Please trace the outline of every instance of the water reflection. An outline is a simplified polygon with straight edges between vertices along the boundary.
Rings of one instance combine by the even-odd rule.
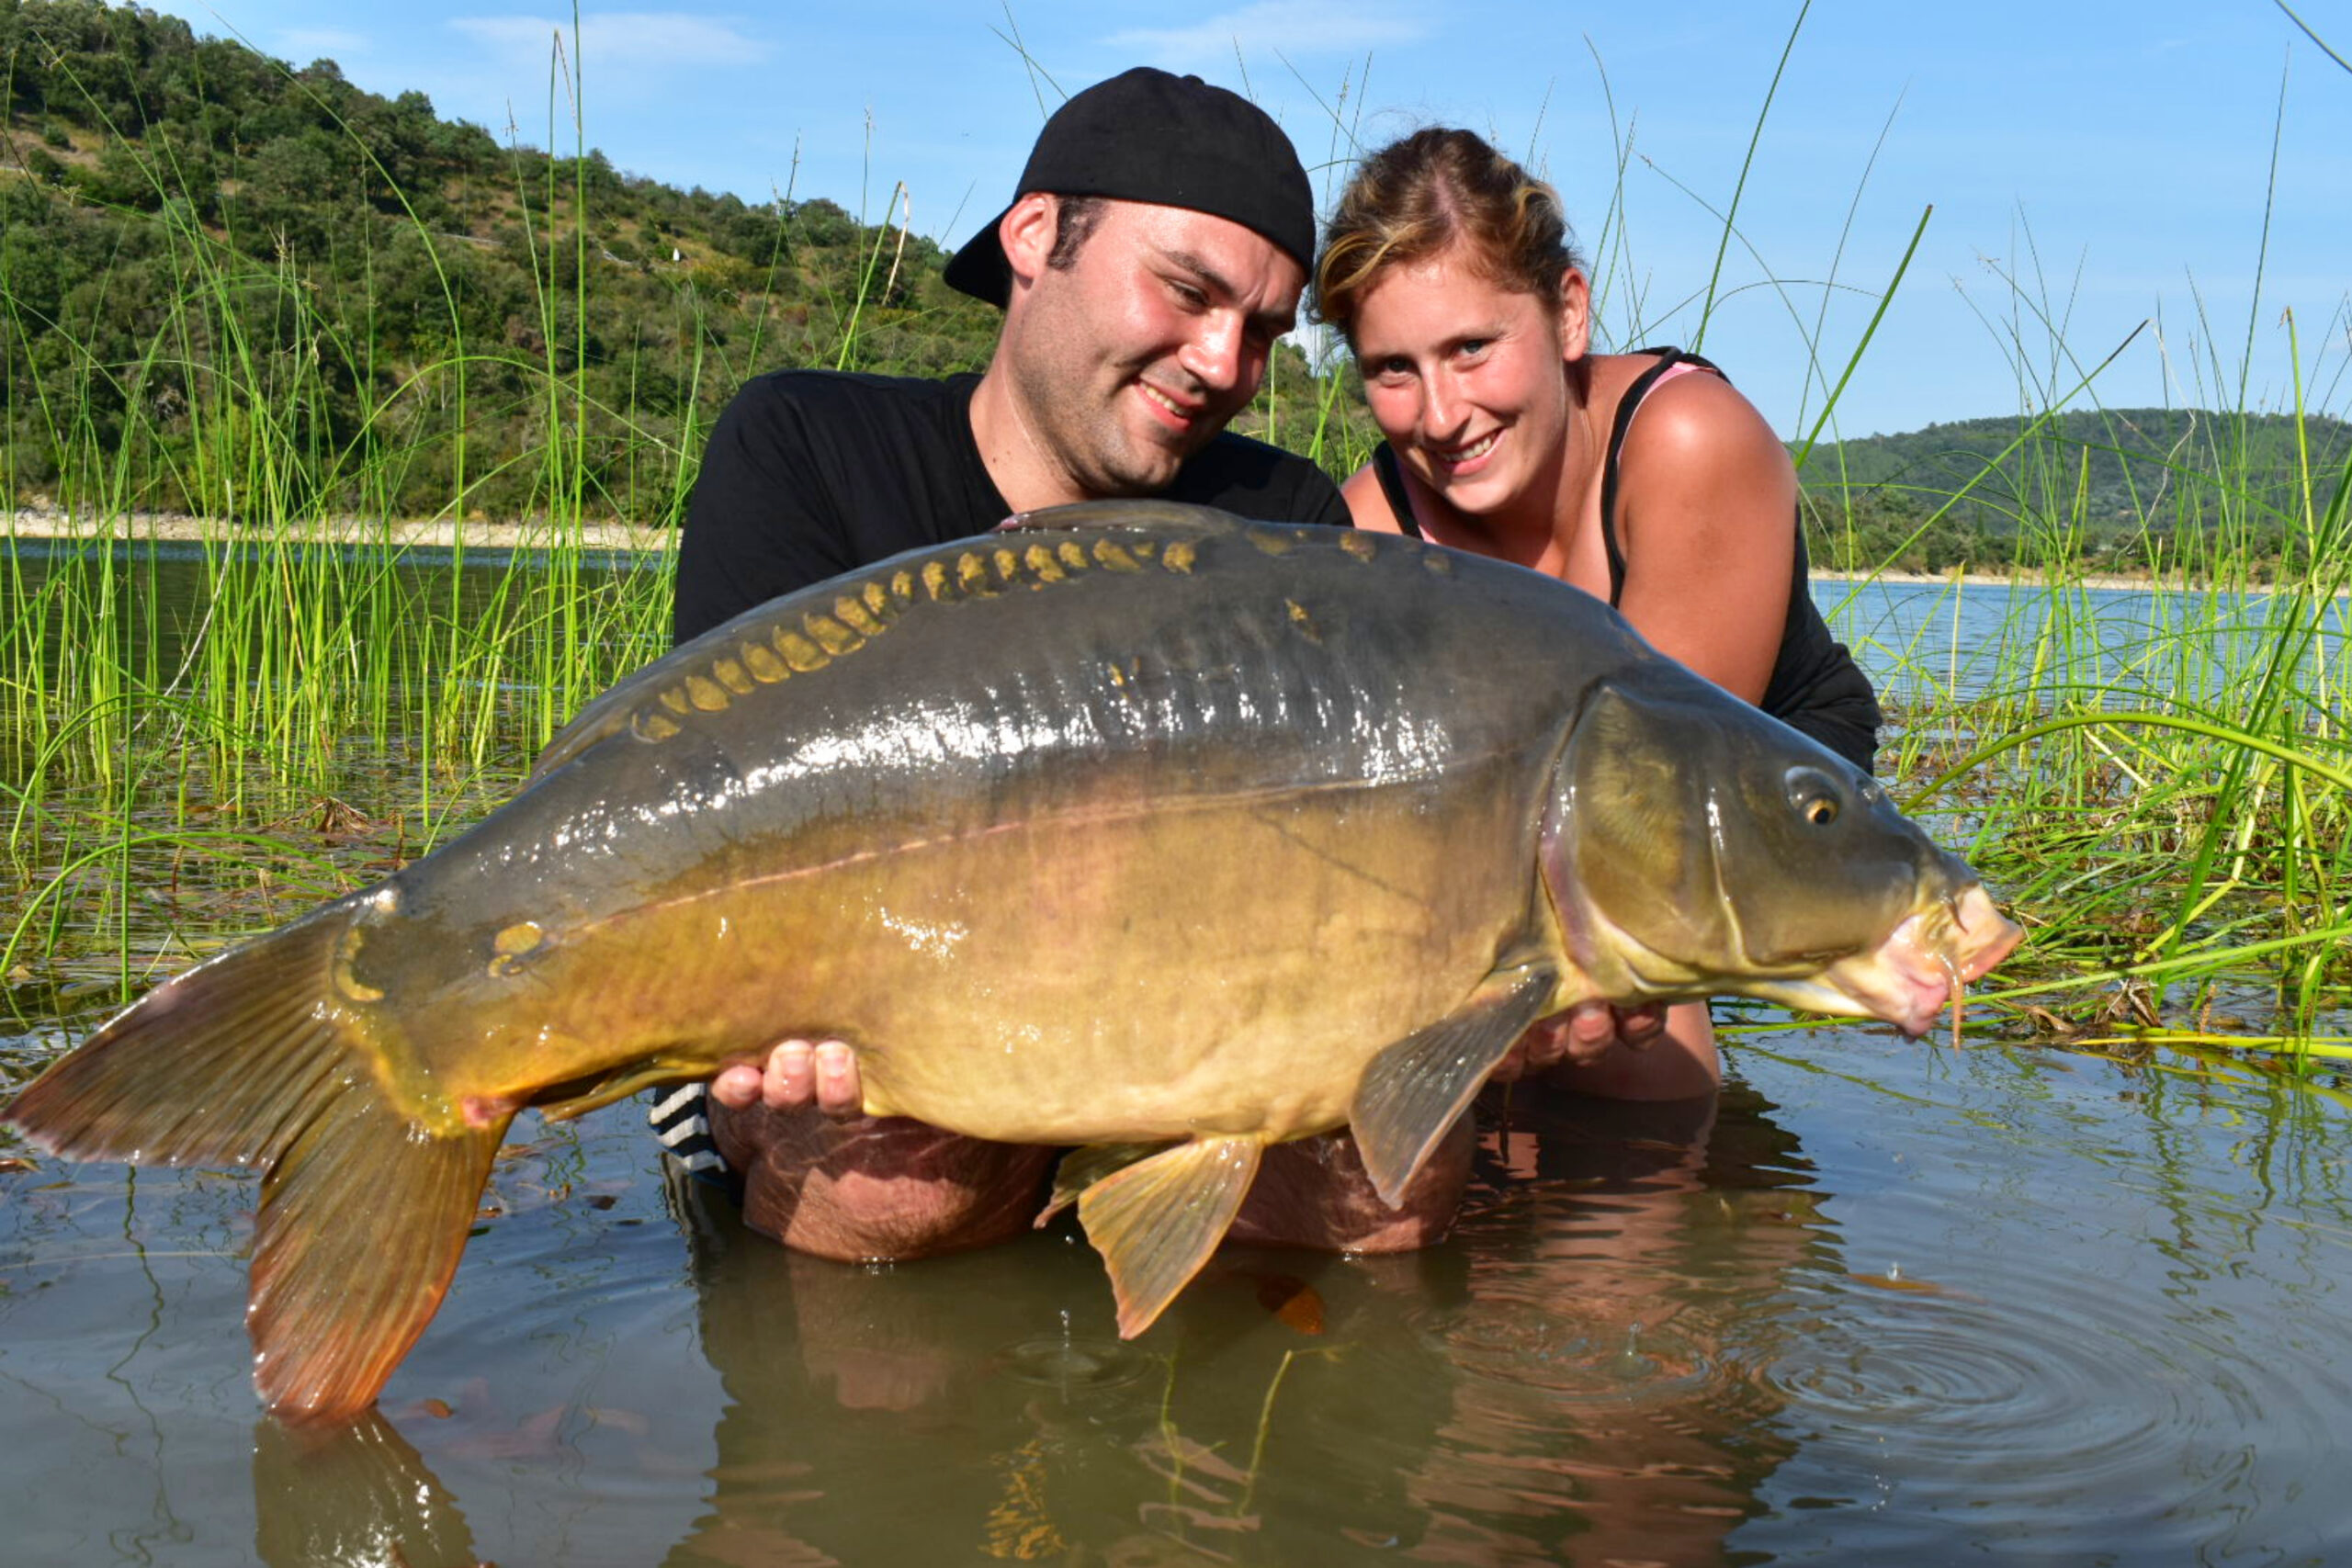
[[[382,1416],[371,1413],[355,1424],[319,1430],[298,1428],[264,1416],[253,1429],[253,1481],[256,1517],[255,1556],[269,1568],[339,1568],[343,1565],[475,1563],[471,1536],[460,1509],[417,1452]]]
[[[1459,1236],[1466,1269],[1457,1303],[1430,1319],[1453,1372],[1453,1407],[1416,1489],[1431,1514],[1421,1556],[1441,1561],[1702,1563],[1718,1561],[1730,1530],[1760,1507],[1757,1491],[1793,1447],[1771,1424],[1780,1404],[1747,1363],[1755,1347],[1777,1342],[1792,1269],[1835,1256],[1830,1235],[1815,1211],[1805,1163],[1754,1092],[1733,1084],[1717,1101],[1649,1107],[1522,1095],[1485,1143],[1480,1191]]]
[[[729,1207],[689,1182],[671,1190],[685,1235],[699,1340],[723,1392],[700,1516],[662,1560],[673,1564],[995,1560],[1135,1563],[1337,1561],[1380,1550],[1418,1561],[1553,1562],[1570,1552],[1595,1560],[1710,1562],[1790,1446],[1769,1431],[1771,1401],[1724,1356],[1739,1319],[1773,1314],[1786,1267],[1826,1251],[1789,1146],[1753,1095],[1734,1089],[1735,1113],[1718,1123],[1711,1104],[1647,1111],[1559,1102],[1499,1110],[1481,1159],[1467,1244],[1368,1261],[1238,1247],[1219,1256],[1160,1332],[1136,1346],[1114,1338],[1099,1263],[1072,1232],[903,1269],[854,1269],[795,1255],[744,1229]],[[559,1434],[578,1410],[470,1425],[466,1411],[424,1401],[401,1416],[317,1437],[261,1422],[253,1450],[258,1548],[266,1563],[471,1562],[478,1549],[454,1496],[402,1426],[449,1466],[575,1460]]]
[[[1375,1548],[1426,1561],[1552,1562],[1566,1549],[1651,1561],[1708,1562],[1787,1447],[1764,1428],[1770,1393],[1723,1360],[1735,1318],[1774,1311],[1774,1277],[1820,1246],[1788,1146],[1752,1095],[1737,1091],[1720,1142],[1713,1105],[1633,1109],[1526,1095],[1494,1117],[1462,1237],[1442,1248],[1397,1258],[1345,1260],[1267,1249],[1227,1248],[1140,1346],[1114,1339],[1099,1264],[1071,1231],[916,1269],[856,1270],[785,1253],[682,1185],[705,1349],[726,1392],[708,1513],[670,1563],[922,1557],[1063,1558],[1123,1562],[1333,1561]]]

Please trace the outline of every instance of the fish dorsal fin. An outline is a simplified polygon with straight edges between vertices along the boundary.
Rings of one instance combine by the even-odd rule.
[[[662,660],[588,703],[554,736],[536,760],[526,785],[538,782],[608,737],[628,729],[655,699],[661,684],[646,674],[656,669],[695,671],[744,637],[741,616],[674,649]],[[1156,536],[1180,535],[1190,539],[1233,531],[1242,521],[1216,508],[1143,499],[1091,501],[1014,514],[997,525],[995,533],[1106,531],[1115,529],[1148,529]],[[960,540],[933,554],[933,559],[952,559],[958,549],[968,555],[973,540]],[[866,584],[866,604],[878,613],[887,601],[874,597],[876,578]],[[1165,558],[1171,570],[1185,570],[1172,553]],[[858,585],[843,579],[836,581],[854,592]],[[769,608],[763,604],[745,615],[760,615]],[[753,640],[765,640],[763,628]]]
[[[1240,520],[1236,515],[1205,506],[1150,499],[1091,500],[1015,513],[998,525],[995,532],[1149,527],[1157,531],[1184,527],[1201,533],[1231,531]]]
[[[525,787],[536,784],[607,736],[626,728],[639,704],[648,698],[649,691],[635,681],[625,681],[587,704],[552,738],[535,761]]]
[[[1556,990],[1557,976],[1547,964],[1496,972],[1486,978],[1460,1010],[1383,1049],[1365,1068],[1351,1105],[1351,1122],[1363,1163],[1382,1200],[1394,1209],[1426,1157],[1525,1029],[1541,1016]]]
[[[1120,1337],[1131,1338],[1145,1331],[1205,1262],[1227,1230],[1256,1173],[1264,1145],[1255,1137],[1214,1137],[1191,1140],[1127,1165],[1087,1187],[1078,1201],[1079,1215],[1090,1241],[1103,1257],[1113,1284]]]

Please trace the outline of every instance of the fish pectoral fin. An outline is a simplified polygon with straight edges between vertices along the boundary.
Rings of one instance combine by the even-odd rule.
[[[1075,1149],[1064,1156],[1057,1167],[1050,1200],[1035,1222],[1035,1228],[1043,1228],[1054,1216],[1080,1198],[1088,1188],[1126,1168],[1170,1146],[1166,1141],[1090,1145]]]
[[[1351,1122],[1364,1166],[1383,1201],[1395,1209],[1420,1165],[1523,1032],[1541,1015],[1556,990],[1557,976],[1547,964],[1497,972],[1483,981],[1462,1009],[1383,1049],[1366,1066],[1351,1104]]]
[[[1225,1235],[1255,1175],[1264,1145],[1255,1137],[1213,1137],[1190,1140],[1128,1165],[1088,1186],[1078,1200],[1079,1216],[1090,1240],[1105,1260],[1114,1288],[1120,1337],[1130,1339],[1144,1331],[1203,1266]]]
[[[620,1100],[642,1089],[664,1084],[710,1078],[718,1069],[709,1060],[663,1056],[618,1067],[601,1078],[585,1079],[543,1091],[551,1097],[544,1102],[534,1100],[543,1119],[550,1122],[569,1120]]]
[[[378,1095],[345,1092],[327,1101],[267,1172],[257,1213],[247,1314],[257,1388],[273,1413],[289,1419],[348,1419],[364,1410],[426,1326],[447,1292],[512,1112],[492,1116],[480,1127],[446,1135],[426,1135]]]

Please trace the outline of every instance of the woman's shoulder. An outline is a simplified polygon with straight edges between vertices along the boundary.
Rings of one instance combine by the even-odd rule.
[[[1608,397],[1620,414],[1612,423],[1623,429],[1622,460],[1630,465],[1645,460],[1678,464],[1698,459],[1786,461],[1786,453],[1756,406],[1720,373],[1683,359],[1645,387],[1637,387],[1643,377],[1661,365],[1655,354],[1609,356],[1623,363],[1609,369],[1614,384],[1612,398],[1606,383],[1596,383],[1596,401]],[[1623,400],[1637,395],[1639,403],[1629,407]]]
[[[1354,525],[1359,528],[1395,534],[1403,531],[1374,464],[1368,462],[1340,485],[1340,495],[1350,513]]]

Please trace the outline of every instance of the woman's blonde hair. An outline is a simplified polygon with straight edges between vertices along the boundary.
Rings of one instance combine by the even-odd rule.
[[[1428,260],[1460,243],[1479,273],[1501,288],[1535,295],[1552,310],[1561,304],[1563,273],[1580,265],[1555,191],[1468,130],[1430,127],[1368,155],[1353,175],[1327,230],[1315,274],[1312,308],[1315,318],[1337,327],[1353,346],[1355,321],[1364,294],[1388,267]]]

